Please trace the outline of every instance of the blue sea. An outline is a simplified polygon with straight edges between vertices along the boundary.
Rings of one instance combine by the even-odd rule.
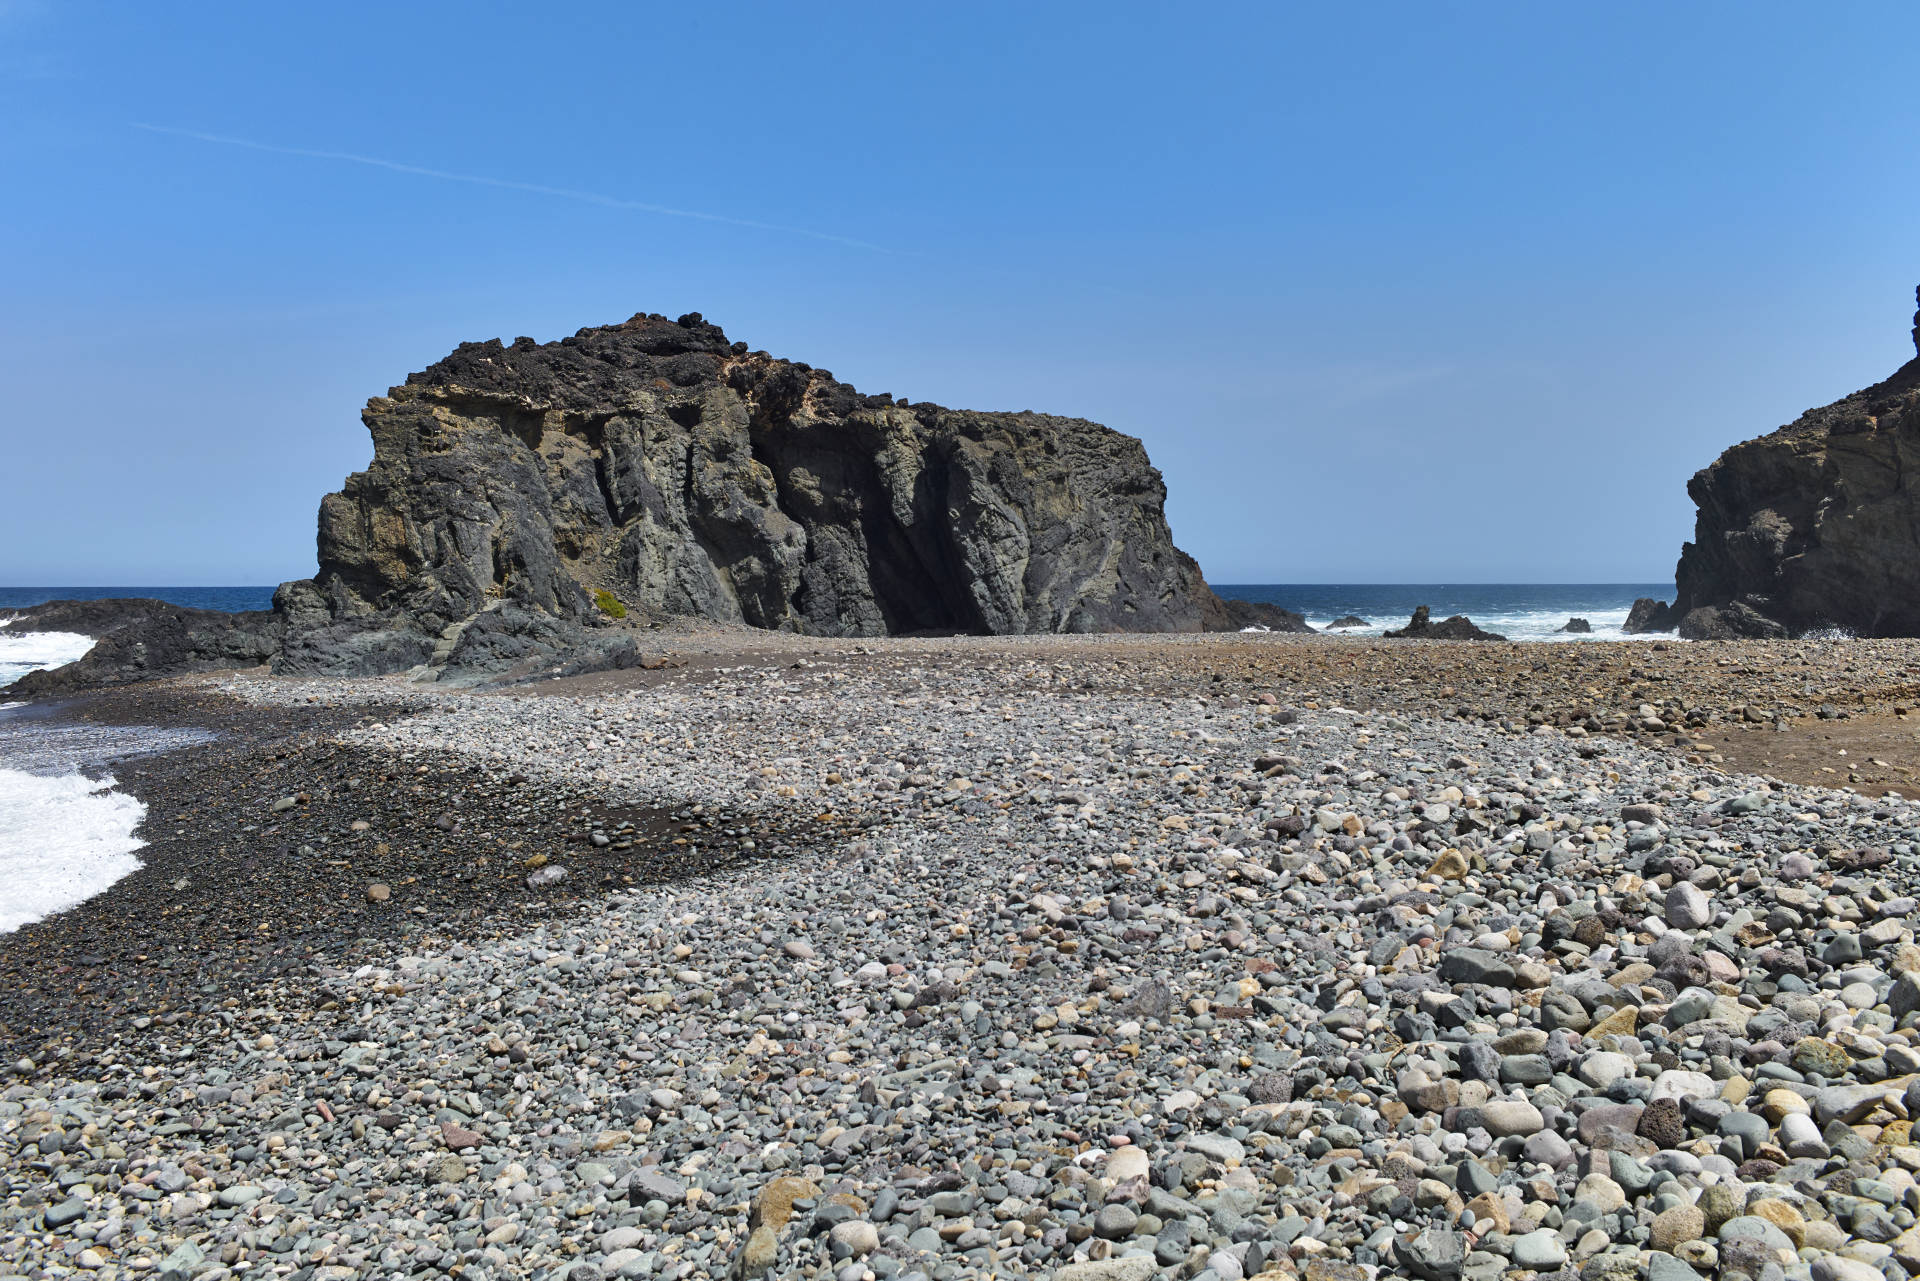
[[[1469,616],[1478,626],[1517,641],[1598,641],[1626,639],[1622,627],[1634,600],[1644,596],[1671,602],[1675,586],[1667,583],[1575,584],[1213,584],[1219,596],[1277,605],[1305,616],[1310,625],[1325,631],[1334,619],[1350,615],[1366,620],[1367,626],[1343,630],[1342,635],[1377,635],[1386,629],[1404,627],[1417,606],[1428,605],[1435,622],[1458,613]],[[1571,617],[1584,617],[1594,629],[1590,635],[1559,632]]]
[[[87,587],[0,587],[0,617],[4,617],[7,611],[56,600],[88,600],[122,598],[157,599],[185,607],[232,612],[269,609],[275,585],[261,586],[216,586],[182,587],[131,586]]]

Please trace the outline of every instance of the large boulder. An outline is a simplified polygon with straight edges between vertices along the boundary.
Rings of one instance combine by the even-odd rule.
[[[1818,409],[1769,434],[1732,447],[1690,481],[1688,489],[1698,508],[1694,539],[1683,547],[1676,573],[1677,599],[1671,611],[1682,636],[1699,639],[1780,636],[1836,627],[1865,636],[1920,636],[1920,444],[1920,359],[1909,361],[1885,381]],[[1915,342],[1920,348],[1920,317],[1916,316]]]
[[[82,662],[31,675],[15,690],[35,693],[271,660],[276,671],[336,675],[418,674],[442,680],[522,679],[532,672],[599,670],[638,662],[633,640],[608,631],[619,618],[678,615],[820,635],[1309,629],[1302,618],[1275,606],[1219,600],[1169,534],[1164,485],[1139,440],[1084,420],[1028,412],[980,413],[860,393],[822,370],[749,350],[695,313],[673,320],[650,314],[560,340],[468,343],[364,408],[374,459],[319,506],[317,575],[280,586],[271,612],[231,616],[136,600],[41,608],[20,630],[70,630],[101,638]]]
[[[1634,601],[1622,630],[1628,634],[1674,631],[1678,621],[1669,603],[1651,598],[1639,598]]]
[[[1304,616],[1274,604],[1233,599],[1221,599],[1218,612],[1209,608],[1205,616],[1208,630],[1259,630],[1294,633],[1314,633],[1315,629],[1307,623]]]

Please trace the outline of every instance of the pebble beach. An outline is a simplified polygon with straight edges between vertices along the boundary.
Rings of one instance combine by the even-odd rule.
[[[702,1277],[1181,1279],[1902,1278],[1919,1271],[1920,948],[1914,942],[1920,811],[1899,795],[1900,760],[1814,788],[1748,771],[1746,747],[1862,721],[1904,724],[1920,645],[1837,641],[1520,646],[1282,637],[1024,637],[835,641],[694,629],[657,636],[644,669],[466,693],[388,680],[186,677],[87,704],[89,715],[210,726],[219,742],[152,763],[144,870],[85,905],[0,938],[0,1025],[11,1059],[0,1082],[0,1275],[193,1278]]]

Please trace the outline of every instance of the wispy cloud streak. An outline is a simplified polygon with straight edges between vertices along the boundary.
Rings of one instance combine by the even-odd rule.
[[[620,198],[594,192],[500,178],[454,172],[341,151],[270,144],[242,138],[134,121],[132,127],[148,132],[267,153],[355,164],[412,176],[547,196],[610,208],[758,230],[789,234],[881,253],[896,253],[886,247],[849,237],[792,226]]]

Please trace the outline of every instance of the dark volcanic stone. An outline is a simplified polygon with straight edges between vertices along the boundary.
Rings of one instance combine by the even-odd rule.
[[[1651,598],[1637,598],[1632,606],[1627,619],[1623,625],[1623,631],[1629,634],[1673,631],[1678,621],[1668,603]]]
[[[1640,1117],[1637,1129],[1637,1134],[1663,1149],[1675,1148],[1686,1139],[1687,1129],[1678,1103],[1671,1099],[1661,1099],[1648,1104]]]
[[[1272,604],[1251,602],[1235,599],[1220,600],[1230,629],[1263,628],[1275,632],[1312,633],[1315,629],[1306,623],[1304,616]],[[1208,630],[1220,630],[1210,624]]]
[[[1405,628],[1385,631],[1384,636],[1395,638],[1446,640],[1506,640],[1505,636],[1485,631],[1477,627],[1465,615],[1456,615],[1437,623],[1431,622],[1429,606],[1421,605],[1415,611]]]

